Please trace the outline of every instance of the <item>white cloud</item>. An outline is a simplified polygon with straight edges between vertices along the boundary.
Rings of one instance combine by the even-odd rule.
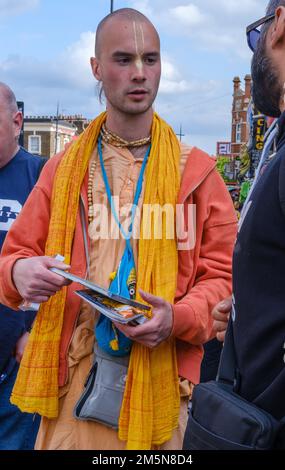
[[[232,14],[242,15],[247,14],[252,14],[257,12],[260,11],[261,5],[261,4],[260,0],[216,0],[215,5],[217,9],[218,10]]]
[[[214,85],[214,81],[200,81],[192,79],[188,79],[182,78],[181,73],[179,70],[179,66],[176,64],[165,54],[162,59],[162,74],[160,86],[159,91],[160,94],[165,94],[169,95],[172,94],[175,96],[182,93],[184,94],[188,92],[197,93],[203,93],[212,89]]]
[[[144,14],[149,17],[151,17],[152,13],[153,13],[150,4],[149,0],[135,0],[132,2],[132,6],[135,10],[136,9]]]
[[[141,2],[135,0],[130,2],[132,6],[143,4],[145,11],[149,13],[152,20],[159,29],[166,32],[174,37],[187,37],[187,42],[190,39],[197,50],[204,50],[222,52],[230,56],[236,56],[248,61],[250,56],[247,49],[245,34],[246,25],[263,15],[269,0],[194,0],[186,2],[182,0],[145,0]]]
[[[68,47],[67,47],[66,51],[62,54],[62,58],[65,62],[65,72],[67,76],[75,86],[79,86],[88,87],[94,82],[94,78],[92,77],[90,63],[90,57],[94,56],[95,34],[96,33],[88,31],[81,34],[80,39],[75,43]],[[60,59],[57,67],[61,67],[62,62]]]
[[[35,8],[39,5],[39,0],[0,0],[0,19],[2,16],[11,15],[16,15],[22,13],[27,10],[29,10]]]
[[[89,31],[81,34],[78,40],[69,46],[51,61],[36,60],[35,58],[10,55],[0,63],[0,72],[1,80],[10,84],[15,91],[18,99],[25,102],[26,113],[42,115],[56,114],[56,101],[60,101],[60,111],[67,114],[80,113],[88,117],[93,117],[103,109],[99,106],[96,90],[96,84],[89,63],[89,58],[94,54],[94,32]],[[210,152],[214,152],[217,136],[225,137],[225,130],[230,120],[230,99],[224,103],[223,111],[219,110],[220,106],[217,96],[224,95],[223,84],[214,80],[194,78],[178,64],[174,58],[168,54],[163,54],[162,69],[162,78],[158,97],[155,107],[158,111],[174,128],[178,132],[181,122],[185,127],[184,132],[191,136],[189,143],[200,146]],[[213,121],[209,126],[209,115],[215,116]],[[201,144],[204,135],[204,146]]]
[[[170,9],[170,15],[173,15],[173,17],[183,24],[187,25],[188,26],[195,26],[199,25],[204,22],[205,18],[205,17],[197,6],[193,4],[189,4],[187,5],[183,5],[173,8]]]

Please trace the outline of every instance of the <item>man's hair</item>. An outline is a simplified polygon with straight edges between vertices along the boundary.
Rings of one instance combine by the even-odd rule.
[[[0,98],[2,98],[7,105],[8,110],[12,113],[18,112],[18,108],[16,99],[15,95],[11,89],[8,85],[2,82],[0,82]]]
[[[107,16],[102,19],[98,25],[96,32],[95,47],[95,56],[98,58],[100,55],[101,47],[101,43],[100,39],[101,33],[104,27],[108,21],[116,17],[132,21],[139,20],[142,22],[146,22],[152,25],[155,31],[156,31],[155,27],[154,27],[149,19],[143,14],[137,10],[130,8],[123,8],[116,10],[112,13],[108,14]],[[159,38],[158,34],[157,32],[158,40]]]
[[[280,6],[285,6],[285,0],[270,0],[270,1],[267,7],[266,13],[267,15],[274,14],[276,9]]]

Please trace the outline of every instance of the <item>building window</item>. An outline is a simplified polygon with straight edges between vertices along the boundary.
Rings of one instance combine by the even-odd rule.
[[[242,107],[242,103],[241,99],[238,99],[235,104],[235,109],[236,111],[240,111]]]
[[[241,133],[242,127],[241,123],[237,123],[236,126],[236,143],[241,143]]]
[[[33,154],[41,154],[41,136],[35,135],[31,135],[28,139],[28,151]]]

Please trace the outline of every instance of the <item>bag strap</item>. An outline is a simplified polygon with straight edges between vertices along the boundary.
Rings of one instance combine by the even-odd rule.
[[[236,386],[236,370],[237,362],[234,342],[233,327],[232,317],[230,314],[230,317],[227,329],[223,348],[220,361],[219,368],[217,376],[217,381],[226,383],[230,385],[234,389]]]
[[[86,260],[86,268],[88,279],[90,278],[90,259],[88,246],[87,231],[87,222],[86,218],[85,213],[84,203],[81,194],[80,197],[80,215],[82,227],[84,244],[84,248]]]
[[[284,155],[281,159],[279,173],[279,180],[278,184],[279,198],[281,209],[284,216],[285,216],[285,160]]]

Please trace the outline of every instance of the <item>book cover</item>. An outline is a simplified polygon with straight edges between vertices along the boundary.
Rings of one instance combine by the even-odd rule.
[[[150,307],[134,300],[123,297],[99,286],[87,280],[66,271],[55,268],[51,268],[51,271],[64,277],[69,280],[80,284],[86,288],[86,289],[74,291],[77,295],[101,313],[108,317],[113,321],[124,324],[130,323],[137,324],[143,324],[147,319],[150,311]]]

